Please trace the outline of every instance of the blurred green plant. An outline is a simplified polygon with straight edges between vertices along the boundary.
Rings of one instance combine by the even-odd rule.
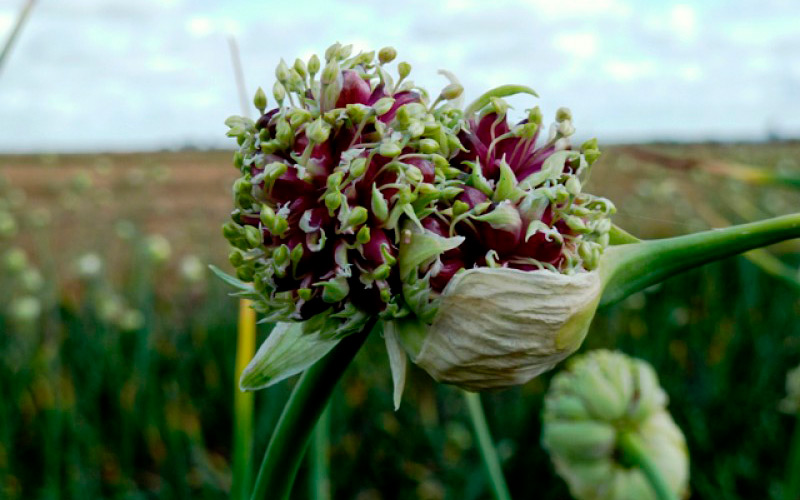
[[[10,168],[19,158],[0,162],[8,190],[0,187],[0,201],[23,227],[12,240],[0,240],[0,487],[0,499],[89,498],[229,498],[231,482],[236,304],[216,280],[184,281],[179,267],[183,250],[167,232],[174,257],[157,266],[144,258],[140,235],[151,234],[153,221],[134,212],[122,212],[113,225],[97,225],[89,210],[76,212],[85,231],[68,241],[56,239],[55,231],[74,216],[62,212],[48,190],[24,192]],[[671,279],[598,312],[584,348],[616,347],[653,364],[670,399],[670,411],[686,436],[692,456],[690,488],[694,498],[785,499],[789,446],[796,420],[776,410],[787,371],[800,360],[800,300],[792,288],[743,259],[731,259]],[[383,341],[369,338],[330,404],[330,477],[332,498],[461,498],[468,500],[484,499],[488,485],[461,392],[432,384],[425,374],[411,365],[404,406],[394,413]],[[551,376],[545,375],[522,387],[483,396],[483,404],[512,498],[567,499],[567,486],[555,477],[547,456],[538,449],[544,393]],[[646,201],[667,210],[656,219],[628,217],[624,226],[638,235],[664,231],[660,236],[707,226],[692,199],[676,199],[678,188]],[[723,210],[737,196],[758,204],[757,219],[798,202],[791,192],[736,191],[718,178],[694,180],[731,221],[749,220]],[[7,310],[9,295],[23,292],[21,273],[13,275],[4,269],[7,262],[17,269],[37,268],[42,280],[39,317],[30,330],[18,329]],[[293,384],[291,380],[256,395],[254,433],[257,444],[267,440]],[[705,154],[766,164],[797,156],[797,144],[779,146],[703,146]],[[630,185],[631,167],[617,149],[609,148],[602,175],[593,179],[601,193]],[[91,252],[103,263],[98,283],[108,300],[98,303],[77,275],[76,261]],[[27,168],[43,179],[63,166],[64,158],[50,156]],[[213,226],[190,242],[192,253],[203,261],[217,228]],[[800,267],[796,244],[771,249],[789,269]],[[139,311],[138,329],[125,330],[107,311]],[[649,194],[659,187],[664,171],[638,166],[637,176],[652,179]],[[49,211],[51,224],[38,228],[27,225],[28,213]],[[145,183],[134,193],[137,199],[154,200],[157,186]],[[694,146],[661,146],[677,155],[693,154]],[[178,154],[164,161],[179,170],[188,157]],[[123,174],[126,168],[116,160],[108,167],[112,178]],[[310,479],[310,468],[302,466],[298,479]],[[203,214],[181,221],[209,223]],[[312,498],[306,490],[297,490],[297,499]],[[261,341],[269,325],[257,329]],[[95,211],[91,196],[83,202]],[[170,231],[182,228],[170,220]],[[631,197],[646,196],[629,189]]]

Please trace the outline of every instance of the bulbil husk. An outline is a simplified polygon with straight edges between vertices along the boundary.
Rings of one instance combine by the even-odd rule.
[[[583,272],[567,275],[545,270],[532,272],[506,268],[479,268],[464,271],[453,278],[442,293],[438,311],[418,351],[412,354],[412,360],[439,381],[454,384],[473,391],[501,388],[522,384],[550,369],[579,348],[587,332],[601,294],[600,280],[597,272]]]

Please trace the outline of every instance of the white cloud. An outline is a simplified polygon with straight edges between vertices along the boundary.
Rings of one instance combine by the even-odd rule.
[[[289,61],[320,52],[336,40],[369,50],[394,44],[401,59],[413,63],[413,79],[435,93],[447,82],[435,72],[441,68],[452,70],[464,84],[467,101],[492,86],[510,82],[531,85],[543,96],[537,102],[551,115],[560,104],[572,107],[580,133],[616,138],[670,136],[696,137],[700,134],[762,134],[767,121],[800,133],[800,103],[795,96],[800,83],[800,4],[795,2],[731,0],[725,4],[666,0],[650,3],[627,0],[499,0],[490,3],[473,0],[451,0],[435,3],[413,0],[397,5],[359,0],[298,0],[272,3],[268,12],[261,1],[149,0],[122,3],[117,0],[40,0],[0,77],[0,149],[49,147],[57,148],[155,147],[185,141],[228,146],[221,122],[239,107],[225,35],[235,33],[239,44],[249,91],[272,86],[275,66],[282,57]],[[0,8],[0,37],[15,15],[15,9]],[[531,105],[520,101],[519,110]]]
[[[670,10],[669,17],[671,27],[679,38],[687,41],[692,40],[696,37],[698,28],[697,15],[694,8],[687,4],[676,4]]]
[[[627,60],[613,59],[606,62],[603,67],[606,73],[614,80],[624,83],[632,82],[656,75],[656,64],[651,60]]]
[[[598,49],[598,38],[593,32],[568,32],[556,34],[553,40],[554,46],[568,55],[581,59],[589,58],[595,55]]]

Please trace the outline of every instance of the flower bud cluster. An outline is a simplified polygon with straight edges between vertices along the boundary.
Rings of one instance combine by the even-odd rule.
[[[545,144],[536,145],[543,129],[541,112],[538,107],[529,111],[528,117],[515,125],[509,125],[507,116],[508,104],[499,98],[490,97],[479,118],[465,116],[457,137],[464,147],[450,160],[439,188],[459,193],[436,203],[435,210],[416,227],[408,226],[406,237],[410,248],[432,248],[431,252],[420,252],[428,259],[415,262],[415,271],[403,276],[405,297],[411,307],[424,321],[430,322],[436,314],[438,297],[455,274],[464,268],[511,268],[525,271],[548,270],[565,275],[597,269],[602,252],[609,243],[610,217],[616,209],[609,200],[581,192],[591,166],[599,156],[597,140],[586,141],[577,151],[571,148],[568,138],[574,131],[569,110],[560,108]],[[431,245],[430,240],[438,241],[439,245]]]
[[[454,130],[444,123],[450,112],[448,101],[460,93],[451,84],[446,94],[429,106],[426,92],[406,79],[411,66],[401,62],[398,79],[391,76],[385,66],[397,56],[393,48],[352,55],[352,47],[335,44],[326,51],[324,63],[314,55],[307,63],[299,59],[291,66],[282,61],[277,68],[273,96],[277,105],[269,109],[266,94],[259,89],[253,102],[262,114],[255,122],[236,115],[225,121],[240,145],[233,162],[243,175],[233,185],[235,209],[222,231],[234,248],[229,257],[241,281],[252,282],[257,308],[272,320],[307,320],[325,311],[345,321],[364,314],[401,315],[409,311],[403,306],[397,260],[401,221],[431,213],[439,200],[457,193],[440,189],[436,173],[461,146]]]
[[[488,93],[462,112],[459,105],[463,89],[451,74],[443,72],[451,81],[431,103],[426,92],[409,81],[410,64],[399,62],[395,79],[385,67],[398,56],[393,48],[352,55],[352,47],[335,44],[326,51],[324,62],[317,57],[278,65],[272,95],[276,104],[270,108],[266,93],[259,88],[253,103],[262,115],[255,121],[234,115],[225,122],[240,146],[233,160],[242,175],[233,185],[235,209],[222,231],[234,248],[229,257],[240,280],[254,283],[248,293],[268,320],[304,321],[325,312],[344,321],[377,314],[384,318],[399,318],[413,312],[428,319],[436,309],[436,299],[457,271],[478,267],[509,267],[527,271],[541,269],[569,273],[594,269],[608,240],[612,203],[580,192],[589,168],[600,153],[594,140],[573,151],[567,139],[574,132],[569,111],[560,109],[547,141],[537,146],[543,128],[541,111],[535,107],[521,123],[509,125],[506,103],[500,98],[513,93],[504,88]]]

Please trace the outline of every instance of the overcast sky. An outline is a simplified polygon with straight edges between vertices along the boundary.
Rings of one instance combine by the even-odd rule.
[[[466,88],[467,100],[500,83],[523,83],[536,89],[541,97],[538,102],[549,116],[560,106],[571,107],[580,136],[597,136],[603,142],[661,139],[762,139],[770,132],[786,137],[800,137],[800,0],[706,0],[693,2],[613,0],[376,1],[358,0],[223,1],[197,0],[39,0],[0,76],[0,151],[146,149],[187,145],[233,147],[224,136],[224,118],[240,111],[226,38],[234,34],[241,48],[248,91],[272,87],[276,63],[321,52],[336,40],[366,49],[395,45],[400,59],[413,63],[412,79],[435,92],[447,82],[435,72],[442,67],[457,74]],[[24,0],[0,0],[0,41],[6,37]],[[515,101],[517,109],[529,108],[533,102]]]

